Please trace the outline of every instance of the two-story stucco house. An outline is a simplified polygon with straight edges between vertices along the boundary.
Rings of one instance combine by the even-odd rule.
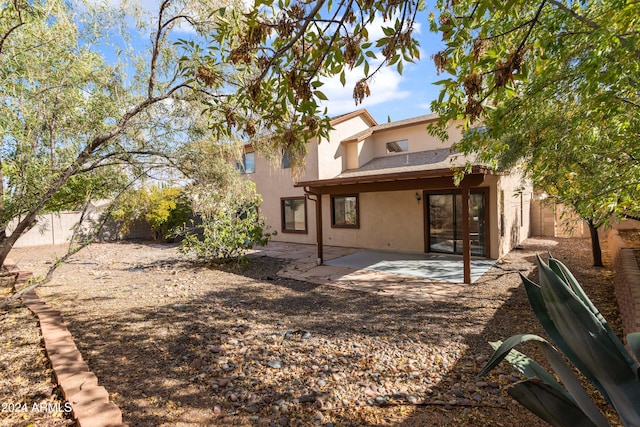
[[[418,253],[433,252],[463,255],[465,263],[465,282],[470,284],[470,256],[499,259],[529,235],[529,206],[532,192],[530,187],[524,187],[518,173],[498,172],[476,163],[459,185],[454,185],[454,168],[464,166],[468,159],[451,152],[450,145],[461,137],[460,131],[454,124],[448,129],[449,139],[443,142],[426,131],[428,123],[438,118],[433,114],[379,125],[365,109],[334,118],[331,123],[333,128],[327,140],[309,142],[305,169],[297,180],[293,179],[286,157],[277,167],[254,152],[250,145],[245,147],[245,172],[255,183],[264,200],[259,213],[277,234],[272,240],[318,245],[318,262],[323,263],[323,245]]]

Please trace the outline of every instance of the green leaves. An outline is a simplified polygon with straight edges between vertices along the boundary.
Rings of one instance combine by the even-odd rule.
[[[566,394],[562,393],[545,383],[534,380],[529,380],[518,383],[508,390],[508,394],[540,418],[555,426],[564,426],[569,427],[578,426],[596,426],[596,424],[578,408],[572,400],[567,398]],[[609,424],[600,424],[606,426]]]
[[[560,262],[550,257],[549,266],[538,257],[540,287],[523,276],[523,280],[532,308],[545,330],[570,361],[597,387],[616,410],[625,424],[630,426],[640,423],[640,408],[636,405],[640,398],[640,384],[637,380],[637,364],[595,308],[569,270]],[[501,344],[479,375],[484,375],[506,357],[525,375],[537,381],[521,383],[510,394],[533,412],[554,425],[576,425],[566,414],[582,419],[586,416],[594,425],[608,425],[586,394],[576,378],[555,349],[542,338],[530,335],[518,335],[510,338]],[[525,341],[535,342],[541,349],[568,392],[560,390],[554,379],[523,355],[509,353],[513,347]],[[638,336],[630,336],[628,340],[632,348],[637,349]]]
[[[258,216],[258,208],[261,202],[261,197],[255,192],[255,186],[252,182],[244,180],[242,182],[236,181],[237,188],[225,188],[232,191],[225,193],[223,188],[218,188],[218,194],[209,200],[208,210],[200,212],[202,221],[196,228],[194,224],[182,228],[176,232],[184,237],[179,248],[180,253],[195,255],[199,259],[207,261],[228,262],[233,261],[240,263],[247,251],[257,245],[266,245],[273,234],[266,232],[265,221]],[[245,190],[240,193],[233,190]]]
[[[354,107],[370,94],[369,82],[383,66],[393,66],[401,74],[405,63],[419,57],[418,43],[413,36],[413,24],[417,11],[425,7],[423,0],[412,0],[400,2],[385,0],[361,3],[336,3],[326,0],[305,3],[264,0],[245,13],[229,13],[208,36],[209,44],[205,49],[186,45],[188,61],[183,61],[181,66],[193,74],[204,64],[216,64],[216,71],[226,76],[214,87],[210,85],[206,88],[224,93],[224,102],[212,104],[208,112],[210,120],[219,137],[227,137],[233,134],[252,137],[244,132],[246,122],[259,120],[266,133],[296,135],[296,141],[282,138],[282,147],[290,151],[301,150],[309,139],[326,135],[330,128],[321,104],[328,99],[327,93],[316,89],[311,82],[325,81],[335,77],[346,86],[346,72],[355,75],[362,74],[354,88]],[[373,26],[381,26],[384,35],[374,40],[370,39]],[[235,119],[222,121],[229,109],[233,109]],[[380,15],[384,18],[385,24],[379,25]],[[199,85],[207,83],[200,78]]]
[[[481,140],[468,137],[455,147],[466,153],[480,152],[505,170],[521,164],[535,185],[561,203],[571,206],[584,219],[590,221],[598,227],[607,223],[613,214],[638,214],[640,208],[634,202],[640,195],[636,183],[640,181],[640,164],[628,160],[640,154],[637,139],[640,128],[640,94],[636,77],[640,71],[640,33],[636,32],[640,5],[633,2],[604,1],[535,3],[518,0],[502,2],[464,0],[439,3],[439,15],[433,14],[431,28],[443,36],[445,48],[433,57],[437,68],[450,74],[452,78],[438,82],[442,92],[431,108],[442,115],[441,125],[460,116],[467,117],[467,128],[481,119],[490,138]],[[475,74],[484,76],[481,87],[470,91],[466,81]]]

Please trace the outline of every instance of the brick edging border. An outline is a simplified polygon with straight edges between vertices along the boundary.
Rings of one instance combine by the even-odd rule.
[[[35,291],[31,291],[22,295],[22,301],[38,318],[46,352],[52,366],[57,382],[61,389],[64,397],[71,406],[73,415],[79,427],[128,427],[122,421],[121,409],[109,400],[109,395],[106,389],[98,384],[98,379],[89,369],[74,341],[59,311],[53,309],[40,299]],[[9,271],[17,274],[16,285],[24,283],[33,275],[29,272],[22,271],[14,264],[5,263],[4,267]]]

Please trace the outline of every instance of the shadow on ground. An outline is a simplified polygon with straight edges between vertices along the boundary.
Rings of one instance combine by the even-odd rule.
[[[131,426],[192,425],[323,425],[348,426],[545,425],[507,398],[502,388],[515,380],[508,365],[483,380],[475,377],[492,351],[487,343],[522,332],[541,333],[528,304],[516,271],[533,272],[534,254],[549,248],[531,245],[509,263],[497,265],[454,301],[420,304],[372,294],[322,286],[276,277],[283,262],[263,257],[254,258],[251,268],[230,271],[213,270],[218,280],[203,291],[201,286],[192,291],[187,287],[183,298],[164,304],[145,304],[104,314],[84,306],[114,302],[110,296],[79,298],[62,310],[71,331],[86,361],[123,411],[124,420]],[[593,280],[600,275],[588,268],[567,262],[578,278],[592,281],[583,285],[605,315],[616,316],[612,294]],[[162,268],[181,269],[185,276],[203,269],[163,262],[136,264],[136,273]],[[580,251],[573,241],[561,241],[553,255],[569,261]],[[158,286],[131,285],[130,299],[154,299]],[[54,288],[47,299],[64,299]]]

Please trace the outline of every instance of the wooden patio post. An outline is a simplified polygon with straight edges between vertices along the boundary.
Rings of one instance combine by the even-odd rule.
[[[316,227],[317,249],[317,265],[323,264],[323,246],[322,205],[322,194],[313,192],[307,187],[304,188],[306,195],[309,199],[314,201],[316,207],[315,211],[316,215]],[[315,199],[308,197],[309,195],[314,195]]]
[[[471,284],[471,256],[470,233],[470,185],[463,182],[462,187],[462,206],[463,236],[463,252],[464,284]]]

